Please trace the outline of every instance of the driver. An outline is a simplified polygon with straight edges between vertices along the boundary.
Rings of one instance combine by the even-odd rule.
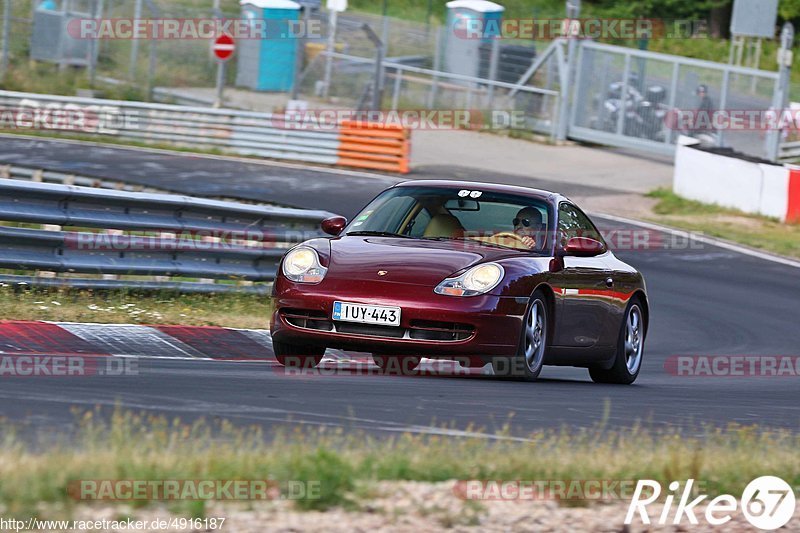
[[[544,243],[544,232],[545,228],[541,213],[538,209],[531,207],[525,207],[519,211],[512,222],[514,227],[514,233],[518,235],[523,243],[527,246],[532,249],[536,248],[540,242]]]

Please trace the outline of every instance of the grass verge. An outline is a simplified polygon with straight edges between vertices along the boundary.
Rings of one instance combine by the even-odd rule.
[[[271,309],[270,298],[252,294],[183,294],[172,292],[103,291],[24,287],[0,284],[0,320],[35,320],[75,322],[204,325],[258,329],[267,328]]]
[[[666,189],[659,189],[646,195],[659,201],[653,209],[654,215],[650,220],[667,225],[735,242],[751,247],[786,256],[800,258],[800,224],[785,224],[775,219],[761,216],[747,214],[740,211],[685,199]]]
[[[794,433],[733,426],[725,429],[707,429],[684,434],[677,430],[652,431],[638,427],[622,430],[609,430],[600,425],[592,429],[536,432],[523,441],[510,439],[507,429],[495,435],[497,439],[426,436],[407,434],[379,438],[343,428],[280,432],[267,442],[258,428],[239,428],[227,421],[183,423],[151,415],[141,415],[118,409],[106,417],[97,410],[80,413],[77,434],[68,441],[54,442],[52,435],[33,444],[5,424],[0,432],[0,503],[6,516],[41,516],[42,502],[69,516],[77,504],[66,492],[71,483],[80,480],[273,480],[279,485],[299,481],[318,481],[319,497],[294,501],[300,510],[322,510],[335,506],[358,510],[362,496],[370,494],[372,483],[388,480],[444,481],[451,480],[630,480],[650,478],[664,482],[692,478],[702,482],[705,494],[740,493],[747,483],[760,475],[775,474],[794,486],[800,485],[800,436]],[[202,517],[203,503],[185,501],[176,505],[175,511]],[[152,502],[139,502],[135,505],[144,506]]]

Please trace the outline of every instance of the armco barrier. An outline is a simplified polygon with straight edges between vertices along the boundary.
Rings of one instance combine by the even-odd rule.
[[[0,179],[0,221],[40,225],[46,229],[0,226],[0,268],[15,271],[0,275],[0,281],[33,284],[104,288],[165,289],[198,292],[249,291],[266,292],[269,286],[259,283],[273,280],[278,262],[289,246],[307,239],[323,236],[318,223],[332,214],[326,212],[235,203],[176,195],[145,193]],[[39,276],[20,275],[18,271],[37,271]],[[81,229],[74,231],[62,231],[63,226]],[[136,276],[128,279],[110,279],[118,276]],[[67,277],[55,278],[55,273],[65,273]],[[140,279],[154,276],[172,279]],[[77,277],[81,274],[90,274],[98,277]]]
[[[32,129],[66,131],[111,136],[144,143],[166,143],[200,149],[217,149],[236,154],[406,173],[409,165],[408,156],[409,130],[401,128],[382,128],[372,125],[324,123],[300,124],[279,114],[140,102],[98,99],[5,91],[0,91],[0,128],[24,131]]]
[[[740,210],[744,212],[777,218],[786,222],[800,222],[800,168],[767,163],[761,163],[699,149],[697,140],[686,137],[680,137],[675,160],[673,189],[675,193],[685,198]]]

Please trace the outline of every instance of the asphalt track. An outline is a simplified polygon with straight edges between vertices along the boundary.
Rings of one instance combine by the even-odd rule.
[[[221,416],[245,424],[262,424],[268,431],[280,425],[339,426],[387,435],[401,431],[491,434],[510,422],[513,434],[521,438],[540,427],[590,427],[604,420],[611,426],[628,426],[636,423],[699,430],[703,425],[752,424],[796,430],[800,427],[800,377],[676,377],[665,370],[666,359],[675,355],[800,355],[798,304],[800,300],[800,269],[707,244],[642,251],[617,251],[618,255],[641,270],[647,278],[652,314],[644,364],[638,383],[628,387],[591,384],[585,369],[545,367],[539,383],[506,382],[490,376],[384,376],[371,372],[343,370],[319,375],[287,375],[273,362],[241,362],[145,359],[140,362],[138,376],[4,378],[0,387],[1,416],[32,428],[65,429],[73,428],[72,408],[112,407],[116,405],[188,418]],[[369,199],[384,183],[363,184],[380,178],[353,178],[305,170],[302,177],[291,177],[291,192],[308,206],[344,212],[333,196],[345,190],[351,206]],[[4,139],[0,143],[0,164],[18,148]],[[263,171],[260,180],[270,183],[279,167]],[[520,181],[518,177],[497,176],[492,181]],[[625,226],[606,220],[598,223],[605,228]],[[533,186],[548,185],[533,179],[524,181]],[[235,163],[227,162],[229,172],[236,173]],[[193,185],[205,187],[197,176]],[[40,157],[53,157],[53,150]]]

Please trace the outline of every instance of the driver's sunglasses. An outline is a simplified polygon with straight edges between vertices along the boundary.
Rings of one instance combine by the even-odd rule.
[[[531,220],[526,218],[522,219],[516,218],[514,218],[512,222],[514,226],[519,226],[521,222],[524,227],[530,227],[531,225]]]

